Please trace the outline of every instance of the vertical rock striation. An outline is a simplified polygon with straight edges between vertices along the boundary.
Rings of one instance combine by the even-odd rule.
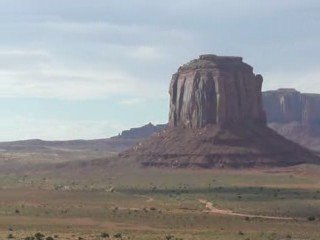
[[[268,123],[280,123],[282,124],[295,122],[296,123],[311,131],[315,130],[320,129],[320,94],[309,94],[301,93],[293,89],[281,89],[273,91],[267,91],[263,93],[263,102],[264,108],[266,112]]]
[[[315,129],[319,129],[320,127],[320,94],[302,94],[302,121],[301,120],[302,125],[310,129],[310,130]]]
[[[177,73],[173,75],[170,86],[170,104],[169,125],[173,127],[181,126],[191,128],[200,128],[210,124],[217,124],[223,126],[235,123],[248,122],[265,124],[265,115],[262,107],[261,90],[263,80],[261,75],[254,75],[252,67],[242,61],[242,57],[225,57],[213,55],[201,55],[199,59],[194,60],[180,67]]]

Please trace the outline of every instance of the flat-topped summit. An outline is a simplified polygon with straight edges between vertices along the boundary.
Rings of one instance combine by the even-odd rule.
[[[280,88],[276,91],[283,93],[295,93],[300,92],[298,91],[294,88]]]
[[[240,66],[249,68],[253,69],[252,68],[249,64],[244,63],[242,57],[232,56],[220,56],[212,54],[207,54],[205,55],[200,55],[198,59],[191,60],[191,61],[181,66],[178,71],[188,70],[203,69],[207,68],[224,67],[234,67]]]
[[[193,60],[179,68],[177,73],[173,74],[170,86],[170,109],[169,126],[181,126],[195,128],[203,127],[209,124],[216,124],[223,125],[232,123],[251,122],[266,124],[265,116],[262,105],[261,94],[261,90],[263,79],[261,75],[254,75],[252,67],[242,61],[242,57],[233,57],[210,55],[202,55],[197,59]]]
[[[223,60],[227,61],[242,62],[243,58],[238,56],[220,56],[213,54],[204,54],[199,56],[199,60],[203,60],[216,61],[223,61]]]

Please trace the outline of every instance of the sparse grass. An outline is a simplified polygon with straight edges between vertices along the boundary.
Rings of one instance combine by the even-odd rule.
[[[8,235],[8,227],[13,225],[12,235],[17,239],[24,239],[38,232],[46,236],[58,235],[60,239],[96,239],[107,238],[106,232],[112,239],[121,239],[119,233],[123,239],[166,239],[166,236],[173,236],[173,239],[194,240],[219,239],[223,240],[248,239],[289,239],[319,239],[320,195],[320,184],[317,174],[313,174],[316,167],[312,168],[312,175],[307,171],[308,167],[268,170],[213,170],[209,171],[150,169],[140,169],[134,166],[129,166],[120,169],[112,165],[101,169],[78,176],[89,169],[54,172],[40,172],[36,174],[0,176],[0,199],[0,239],[6,239]],[[214,207],[231,210],[235,212],[260,215],[293,217],[297,220],[275,220],[211,214],[205,212],[205,206],[197,200],[201,198],[212,202]],[[115,191],[108,191],[112,186]],[[55,188],[60,184],[62,188]]]

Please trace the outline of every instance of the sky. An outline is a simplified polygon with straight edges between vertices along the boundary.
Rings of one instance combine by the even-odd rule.
[[[284,87],[295,88],[303,92],[320,93],[320,1],[314,0],[160,0],[0,0],[0,141],[7,141],[27,139],[61,140],[72,139],[90,139],[110,137],[128,128],[141,126],[150,122],[157,124],[167,122],[169,102],[168,88],[172,75],[180,65],[203,54],[232,55],[242,56],[246,62],[253,66],[255,73],[261,73],[264,77],[263,90],[269,90]]]

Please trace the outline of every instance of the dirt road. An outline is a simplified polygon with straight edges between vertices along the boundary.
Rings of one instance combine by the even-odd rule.
[[[207,209],[206,212],[217,214],[235,216],[245,217],[256,218],[268,219],[281,220],[295,220],[295,218],[287,217],[268,216],[261,215],[257,215],[241,213],[237,213],[232,211],[233,210],[219,209],[213,206],[213,203],[203,199],[199,199],[199,202],[205,205],[206,209]]]

